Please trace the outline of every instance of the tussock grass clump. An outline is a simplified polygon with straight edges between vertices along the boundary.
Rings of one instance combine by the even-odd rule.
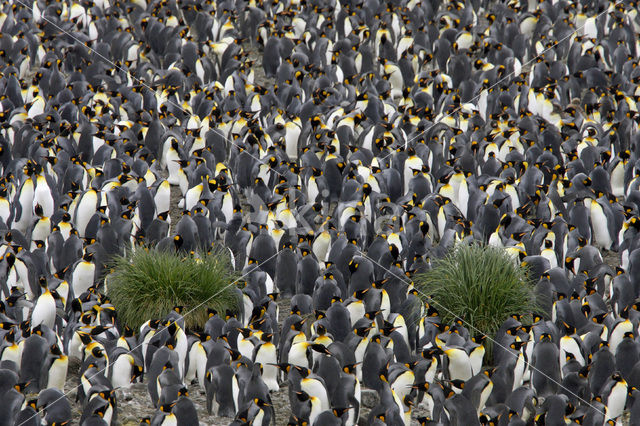
[[[237,311],[240,301],[232,284],[237,277],[228,255],[222,248],[217,248],[208,253],[192,255],[158,250],[154,248],[139,248],[113,260],[112,272],[107,278],[107,294],[116,309],[119,320],[124,324],[137,328],[150,318],[163,318],[175,305],[184,306],[185,313],[202,303],[204,304],[184,317],[187,327],[202,327],[207,319],[207,306],[222,312],[227,309]]]
[[[434,261],[432,269],[416,277],[415,282],[418,289],[433,299],[424,298],[437,309],[443,321],[448,323],[460,317],[472,334],[485,334],[491,337],[497,331],[506,318],[513,314],[528,314],[536,309],[532,283],[528,280],[527,271],[503,249],[479,244],[458,244],[444,257]]]

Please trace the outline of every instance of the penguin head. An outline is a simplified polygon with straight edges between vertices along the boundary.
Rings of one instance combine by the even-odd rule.
[[[106,401],[112,402],[115,401],[115,392],[114,390],[111,390],[107,391],[102,391],[98,393],[98,397],[99,396]]]
[[[103,402],[103,404],[97,407],[93,410],[92,414],[97,416],[100,418],[104,418],[106,412],[109,406],[109,404],[104,404]],[[107,400],[104,398],[103,398],[103,399]]]
[[[268,403],[260,398],[254,398],[253,403],[255,404],[262,409],[266,408],[271,406],[272,405]]]
[[[476,335],[471,338],[473,342],[477,344],[482,345],[487,338],[487,335],[483,334],[479,334],[477,335]]]
[[[10,252],[8,252],[5,256],[4,258],[6,261],[9,270],[15,263],[16,257],[14,253]]]
[[[17,383],[14,385],[14,389],[21,393],[23,393],[28,386],[30,385],[31,381],[27,381],[25,382],[21,382]]]
[[[168,321],[165,324],[166,327],[171,336],[175,336],[176,332],[177,332],[179,327],[176,321]]]
[[[365,337],[369,332],[372,328],[371,326],[367,327],[358,327],[353,330],[354,334],[355,334],[360,337]]]
[[[11,325],[6,323],[2,323],[1,325],[4,330],[5,325],[10,327],[8,332],[3,337],[5,341],[6,342],[11,346],[14,344],[15,340],[15,328]]]
[[[550,342],[552,341],[552,337],[550,333],[542,333],[539,337],[539,341],[542,342]]]
[[[43,207],[38,203],[34,206],[34,214],[37,216],[42,218],[44,215]]]
[[[250,329],[248,328],[236,328],[237,331],[241,333],[244,339],[247,339],[251,337],[253,333],[254,332]]]
[[[39,284],[43,290],[44,291],[46,291],[48,286],[46,277],[43,275],[41,275],[38,280]]]
[[[366,289],[359,290],[353,293],[353,297],[358,300],[363,300],[366,295],[370,289],[368,288],[364,288]]]
[[[96,358],[100,358],[105,357],[105,354],[101,347],[95,346],[91,351],[92,356],[93,356]]]
[[[611,377],[612,380],[616,382],[624,383],[625,381],[621,374],[619,372],[615,372]]]
[[[566,336],[570,336],[576,333],[576,329],[574,326],[570,325],[563,321],[562,326],[563,324],[564,331]]]
[[[55,344],[51,346],[50,351],[51,354],[57,356],[57,357],[61,357],[63,354],[60,349],[60,347],[56,344]]]
[[[143,373],[143,368],[141,365],[135,364],[134,364],[132,368],[132,374],[131,383],[135,382],[137,378],[142,377]]]
[[[176,341],[176,337],[173,335],[171,335],[167,340],[165,343],[165,346],[170,349],[173,350],[175,349],[177,343]]]
[[[452,388],[455,388],[460,390],[464,390],[465,385],[465,381],[464,380],[456,379],[454,380],[452,380],[448,381]]]
[[[285,373],[289,373],[292,367],[292,364],[286,363],[279,363],[277,364],[269,364],[277,367],[282,371]]]
[[[314,344],[310,344],[309,346],[313,351],[324,354],[330,356],[332,356],[332,354],[325,346],[321,344],[313,343]]]
[[[353,260],[353,259],[349,262],[348,266],[349,270],[352,274],[356,272],[358,268],[359,265],[357,260]]]
[[[342,407],[340,408],[333,408],[332,411],[334,415],[335,416],[340,419],[346,413],[352,408],[350,407]]]
[[[309,394],[304,391],[297,391],[296,394],[297,399],[301,402],[305,402],[309,400],[310,398]]]
[[[162,412],[165,413],[171,413],[173,408],[176,404],[174,401],[173,403],[165,404],[163,404],[159,407]]]
[[[382,313],[382,311],[378,310],[375,310],[366,312],[365,313],[364,317],[370,320],[374,320],[378,315]]]

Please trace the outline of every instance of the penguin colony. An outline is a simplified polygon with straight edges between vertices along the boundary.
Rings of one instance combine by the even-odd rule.
[[[317,425],[500,424],[611,424],[640,421],[640,304],[640,165],[638,161],[639,19],[636,0],[444,1],[431,0],[119,1],[3,1],[0,12],[0,186],[1,270],[0,423],[9,425],[118,424],[118,392],[144,379],[157,414],[141,421],[155,425],[198,425],[198,413],[187,389],[194,384],[206,395],[207,409],[238,425],[265,425],[277,422],[270,394],[286,385],[290,401],[289,424]],[[145,244],[185,253],[224,243],[241,275],[242,312],[236,315],[212,312],[202,331],[186,330],[180,306],[163,318],[151,318],[137,331],[119,323],[102,279],[108,257]],[[479,241],[504,248],[532,271],[542,312],[508,318],[495,336],[481,336],[461,319],[452,324],[441,323],[437,302],[424,304],[410,280],[459,241]],[[72,418],[70,400],[64,392],[70,358],[81,362],[76,398],[82,406],[82,418]],[[364,417],[361,396],[366,387],[378,393],[378,404]],[[259,84],[250,50],[263,52],[262,67],[269,83]],[[290,315],[278,326],[278,295],[290,298]],[[181,216],[171,225],[171,188],[180,195]],[[486,369],[483,339],[494,339],[493,368]]]

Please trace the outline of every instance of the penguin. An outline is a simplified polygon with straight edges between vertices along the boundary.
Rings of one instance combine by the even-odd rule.
[[[189,397],[189,393],[186,387],[182,387],[178,392],[178,398],[175,404],[172,408],[172,412],[175,416],[177,423],[177,425],[184,426],[195,424],[199,424],[198,414],[195,406]]]
[[[19,416],[23,406],[28,405],[23,393],[27,385],[27,382],[19,382],[9,389],[3,394],[4,399],[4,403],[0,409],[0,412],[5,415],[7,419],[16,419],[21,418],[24,422],[25,416]],[[35,400],[32,407],[31,417],[38,421],[40,421],[36,408]]]
[[[605,422],[611,420],[616,420],[622,413],[626,404],[628,389],[627,382],[623,379],[621,375],[616,373],[612,375],[609,381],[604,388],[603,401],[606,401]]]
[[[65,396],[62,391],[56,388],[49,388],[41,391],[38,396],[37,404],[37,408],[42,411],[44,420],[53,424],[70,422],[72,418],[71,406],[68,400]]]
[[[32,328],[42,324],[51,329],[54,328],[56,317],[56,302],[48,287],[46,277],[42,276],[39,278],[39,282],[41,289],[41,293],[34,306],[33,311],[31,314],[31,322]]]
[[[163,346],[154,353],[148,370],[147,377],[149,381],[147,386],[151,400],[154,406],[157,406],[161,396],[162,387],[158,385],[158,380],[165,370],[168,370],[164,382],[167,386],[180,384],[180,380],[176,372],[177,366],[179,362],[177,353],[166,346]]]
[[[20,186],[19,192],[15,196],[13,204],[16,210],[13,220],[13,227],[22,233],[25,234],[32,221],[33,202],[35,193],[34,183],[31,177],[28,174]],[[31,167],[25,166],[24,174],[31,173]]]
[[[24,408],[19,411],[15,417],[15,422],[20,422],[20,424],[31,425],[35,426],[35,425],[39,424],[42,420],[38,410],[37,400],[34,399],[27,401],[23,404]]]
[[[58,345],[54,343],[51,347],[47,358],[42,367],[42,372],[40,376],[41,383],[40,387],[44,389],[56,388],[63,392],[67,374],[69,361],[67,356],[63,353]]]
[[[610,250],[615,241],[614,238],[610,231],[610,224],[614,220],[597,200],[592,199],[590,203],[590,217],[591,225],[593,230],[592,234],[594,238],[594,243],[596,246],[605,250]]]
[[[256,363],[261,365],[262,369],[262,378],[270,391],[279,391],[278,379],[277,354],[277,349],[272,340],[273,336],[272,333],[263,333],[261,336],[262,343],[256,346],[253,351],[251,359]]]
[[[49,351],[49,346],[47,340],[43,337],[37,334],[32,334],[28,337],[20,342],[21,349],[20,368],[20,380],[28,383],[27,390],[36,391],[40,391],[40,386],[42,371],[42,362],[46,358]]]
[[[239,384],[233,368],[227,365],[220,365],[208,369],[205,378],[205,384],[207,399],[207,411],[210,413],[215,413],[220,416],[233,417],[239,407],[240,402],[239,398],[240,394]]]
[[[469,357],[466,351],[463,348],[449,347],[443,351],[446,355],[447,367],[446,371],[449,379],[452,380],[461,380],[465,381],[471,379],[473,374]]]
[[[91,188],[80,195],[74,209],[70,213],[72,217],[75,228],[78,232],[79,237],[81,238],[85,237],[85,230],[91,218],[96,212],[101,200],[101,195],[95,190]]]
[[[204,334],[194,334],[194,336],[189,336],[188,347],[188,355],[186,361],[187,365],[185,368],[184,379],[186,383],[191,383],[196,380],[204,392],[205,388],[204,383],[205,378],[207,361],[207,353],[203,343],[212,338],[206,331],[206,325]]]
[[[131,387],[137,378],[142,376],[143,369],[140,361],[137,361],[133,354],[129,353],[131,349],[127,349],[120,347],[116,347],[110,354],[111,365],[109,378],[114,388],[121,388],[125,389]]]
[[[532,359],[532,366],[531,381],[538,395],[542,396],[556,392],[558,383],[560,382],[560,364],[559,351],[550,334],[543,333],[539,336],[539,340],[534,345]]]
[[[484,409],[493,389],[493,383],[489,376],[489,372],[485,371],[477,374],[463,384],[464,386],[461,394],[469,399],[477,410],[478,416]]]
[[[172,411],[174,404],[173,403],[169,404],[162,404],[159,409],[151,420],[150,424],[155,426],[156,425],[160,426],[165,425],[177,425],[177,419],[175,415]]]
[[[83,255],[82,260],[80,260],[74,265],[72,275],[71,282],[73,290],[73,294],[78,297],[94,285],[96,266],[94,262],[92,262],[94,253],[88,252]]]

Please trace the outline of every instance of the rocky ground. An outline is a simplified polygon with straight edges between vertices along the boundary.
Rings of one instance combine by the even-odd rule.
[[[155,410],[150,400],[146,382],[133,384],[129,389],[117,391],[118,403],[118,424],[126,426],[139,424],[142,417],[153,417]],[[190,396],[197,408],[200,423],[204,425],[225,425],[230,423],[232,419],[208,414],[206,407],[206,396],[203,390],[196,384],[188,384]],[[68,378],[66,383],[65,390],[73,408],[74,420],[79,421],[82,411],[82,406],[75,401],[77,388],[80,383],[79,372],[81,364],[77,361],[72,361],[69,366]],[[288,389],[284,382],[279,391],[271,394],[276,416],[275,422],[276,426],[287,425],[290,415]],[[254,82],[264,87],[272,88],[275,82],[265,76],[262,66],[262,55],[255,45],[245,41],[243,47],[254,64]],[[372,408],[378,404],[378,396],[376,392],[362,387],[362,404],[359,424],[364,425]],[[178,202],[182,197],[178,187],[171,186],[171,203],[170,216],[172,233],[182,214],[182,209],[178,208]],[[606,263],[614,268],[620,263],[616,252],[607,252],[602,255]],[[290,306],[288,298],[278,302],[280,309],[280,325],[289,312]],[[417,422],[417,418],[426,414],[419,408],[414,411],[412,418]],[[627,411],[623,420],[623,424],[628,424],[629,418]],[[245,205],[244,200],[239,200]]]
[[[135,383],[128,389],[117,390],[118,416],[118,424],[124,426],[139,425],[141,419],[145,417],[153,417],[155,410],[151,402],[147,388],[147,380],[141,383]],[[209,414],[206,409],[206,395],[197,384],[188,384],[190,397],[196,406],[201,425],[228,425],[233,419]],[[75,401],[77,389],[80,384],[79,372],[81,365],[79,361],[70,361],[68,376],[64,390],[72,406],[74,418],[79,421],[82,411],[81,403]],[[271,397],[276,413],[276,426],[282,426],[287,425],[290,416],[288,390],[285,382],[278,392],[272,393]],[[377,392],[363,387],[362,392],[362,405],[359,425],[365,425],[370,411],[378,402]],[[289,313],[290,306],[288,298],[279,301],[280,311],[279,320],[280,326]],[[414,419],[424,415],[422,411],[418,409],[413,414]]]

